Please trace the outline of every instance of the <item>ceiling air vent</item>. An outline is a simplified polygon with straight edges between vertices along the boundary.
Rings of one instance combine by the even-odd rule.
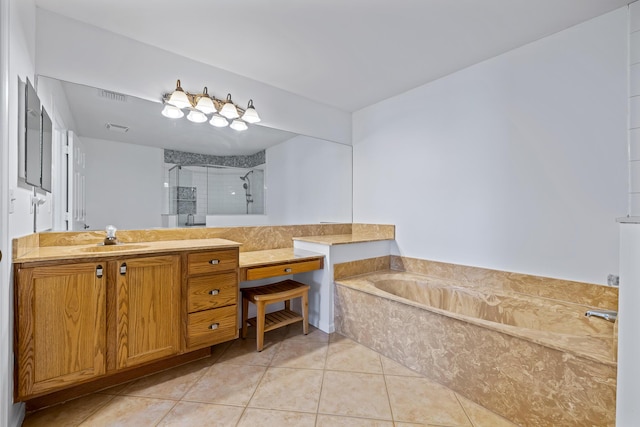
[[[107,99],[114,101],[122,102],[126,102],[127,98],[127,96],[123,94],[111,91],[105,90],[101,90],[100,92],[100,96]]]
[[[126,133],[129,129],[129,127],[121,125],[109,123],[106,123],[106,128],[111,131],[121,133]]]

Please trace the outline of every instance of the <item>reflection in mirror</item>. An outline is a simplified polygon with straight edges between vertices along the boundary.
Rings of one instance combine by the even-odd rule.
[[[57,107],[56,125],[70,130],[70,172],[61,171],[61,179],[70,179],[73,188],[68,194],[69,212],[80,213],[55,229],[83,229],[100,230],[112,223],[120,229],[133,229],[163,227],[302,224],[324,222],[351,222],[352,147],[254,124],[247,131],[239,132],[229,128],[216,128],[206,123],[198,124],[183,120],[174,120],[161,116],[162,104],[115,92],[39,76],[37,83],[38,92],[44,91]],[[261,111],[261,115],[268,116],[268,112]]]

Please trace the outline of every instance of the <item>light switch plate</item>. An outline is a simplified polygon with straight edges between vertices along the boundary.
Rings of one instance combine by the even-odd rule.
[[[11,189],[9,191],[9,214],[10,214],[14,213],[15,209],[15,201],[16,199],[14,195],[14,191],[15,190]]]

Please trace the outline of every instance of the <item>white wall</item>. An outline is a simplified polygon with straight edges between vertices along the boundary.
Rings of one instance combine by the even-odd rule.
[[[120,229],[136,229],[161,227],[161,216],[163,205],[163,171],[164,154],[162,149],[147,146],[81,137],[85,148],[86,158],[86,222],[92,230],[104,230],[109,223]]]
[[[352,222],[352,147],[303,136],[298,136],[266,150],[267,167],[266,176],[267,190],[266,194],[267,212],[270,224],[300,224],[324,222]]]
[[[604,284],[608,273],[618,272],[618,230],[614,219],[626,212],[627,172],[627,8],[622,8],[354,113],[354,222],[395,223],[398,255]]]
[[[264,125],[297,133],[349,144],[351,136],[351,115],[347,113],[276,88],[163,50],[38,8],[37,19],[37,73],[59,79],[115,91],[157,101],[163,94],[173,89],[177,79],[181,79],[182,86],[185,90],[195,92],[208,85],[210,93],[221,99],[229,92],[237,102],[247,102],[251,97],[259,110]]]
[[[2,33],[0,48],[2,50],[3,68],[2,77],[3,111],[6,107],[7,114],[2,116],[0,126],[3,132],[1,164],[2,176],[1,180],[2,216],[0,235],[3,256],[0,281],[0,351],[2,355],[0,359],[0,426],[9,425],[19,425],[24,413],[24,405],[13,405],[13,298],[12,275],[10,266],[11,252],[11,238],[30,233],[33,229],[33,217],[29,212],[31,190],[17,187],[18,143],[18,78],[24,80],[27,76],[32,82],[34,77],[35,37],[35,5],[33,0],[3,0],[2,5],[0,26]],[[14,200],[14,212],[8,215],[9,197],[8,191],[13,190]]]

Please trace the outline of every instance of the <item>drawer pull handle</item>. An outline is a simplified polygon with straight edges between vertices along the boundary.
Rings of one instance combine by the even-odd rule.
[[[98,265],[96,268],[96,274],[97,278],[102,278],[103,276],[103,267],[102,265]]]
[[[220,261],[219,259],[213,259],[208,262],[212,265],[217,265],[221,262]]]
[[[213,296],[217,295],[221,292],[220,291],[219,289],[213,289],[215,290],[210,290],[208,293]]]
[[[285,268],[284,271],[286,273],[291,273],[292,271],[292,269],[290,268]]]
[[[215,330],[219,328],[219,323],[214,323],[209,326],[210,331],[211,330]]]

